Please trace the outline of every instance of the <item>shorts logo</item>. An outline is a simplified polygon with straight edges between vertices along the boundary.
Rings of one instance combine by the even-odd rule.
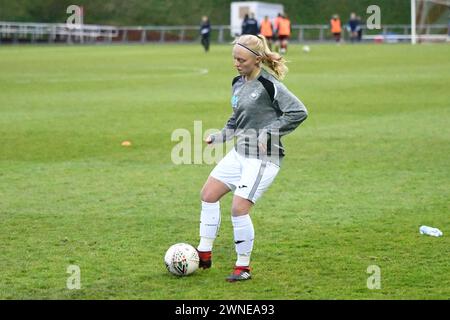
[[[243,188],[247,188],[247,186],[246,185],[242,185],[237,187],[240,189]]]

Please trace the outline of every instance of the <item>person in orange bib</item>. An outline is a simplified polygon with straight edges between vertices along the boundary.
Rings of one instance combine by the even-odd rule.
[[[272,46],[273,28],[271,21],[270,21],[268,16],[265,16],[264,20],[261,22],[260,27],[260,34],[262,34],[266,39],[270,50],[272,50]]]
[[[339,16],[336,14],[335,14],[330,21],[331,33],[332,33],[334,37],[336,42],[339,43],[341,39],[341,31],[342,33],[341,22]]]
[[[278,13],[278,15],[274,20],[274,31],[273,40],[275,43],[275,51],[278,52],[279,52],[280,42],[279,44],[278,36],[279,24],[282,19],[283,19],[283,15],[280,13]]]
[[[278,34],[278,38],[280,43],[280,52],[281,54],[285,54],[287,52],[288,40],[290,38],[291,32],[291,23],[287,15],[284,15],[282,19],[279,22]]]

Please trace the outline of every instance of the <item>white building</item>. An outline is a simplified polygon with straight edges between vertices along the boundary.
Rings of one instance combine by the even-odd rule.
[[[284,8],[282,4],[278,4],[255,1],[241,1],[239,2],[232,2],[231,5],[230,23],[231,29],[231,36],[241,35],[241,30],[242,24],[245,14],[255,13],[255,18],[258,22],[259,25],[266,15],[272,22],[279,13],[284,13]]]

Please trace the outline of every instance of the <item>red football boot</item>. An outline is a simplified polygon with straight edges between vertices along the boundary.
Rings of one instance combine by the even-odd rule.
[[[251,279],[250,268],[249,266],[235,266],[234,269],[233,273],[225,279],[229,282],[233,282],[247,280]]]
[[[199,257],[199,268],[206,269],[210,268],[212,264],[212,252],[210,251],[204,251],[206,252],[199,251],[197,250]]]

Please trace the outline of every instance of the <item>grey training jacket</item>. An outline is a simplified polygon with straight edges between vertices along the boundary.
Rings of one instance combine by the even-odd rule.
[[[232,84],[232,97],[231,101],[233,112],[225,126],[221,131],[211,136],[213,143],[221,143],[236,137],[235,148],[238,153],[246,157],[256,158],[270,161],[280,166],[285,153],[280,138],[296,129],[307,117],[308,113],[305,105],[268,71],[261,69],[260,73],[254,80],[245,81],[243,76],[234,77]],[[260,150],[259,143],[267,144],[267,151]]]

